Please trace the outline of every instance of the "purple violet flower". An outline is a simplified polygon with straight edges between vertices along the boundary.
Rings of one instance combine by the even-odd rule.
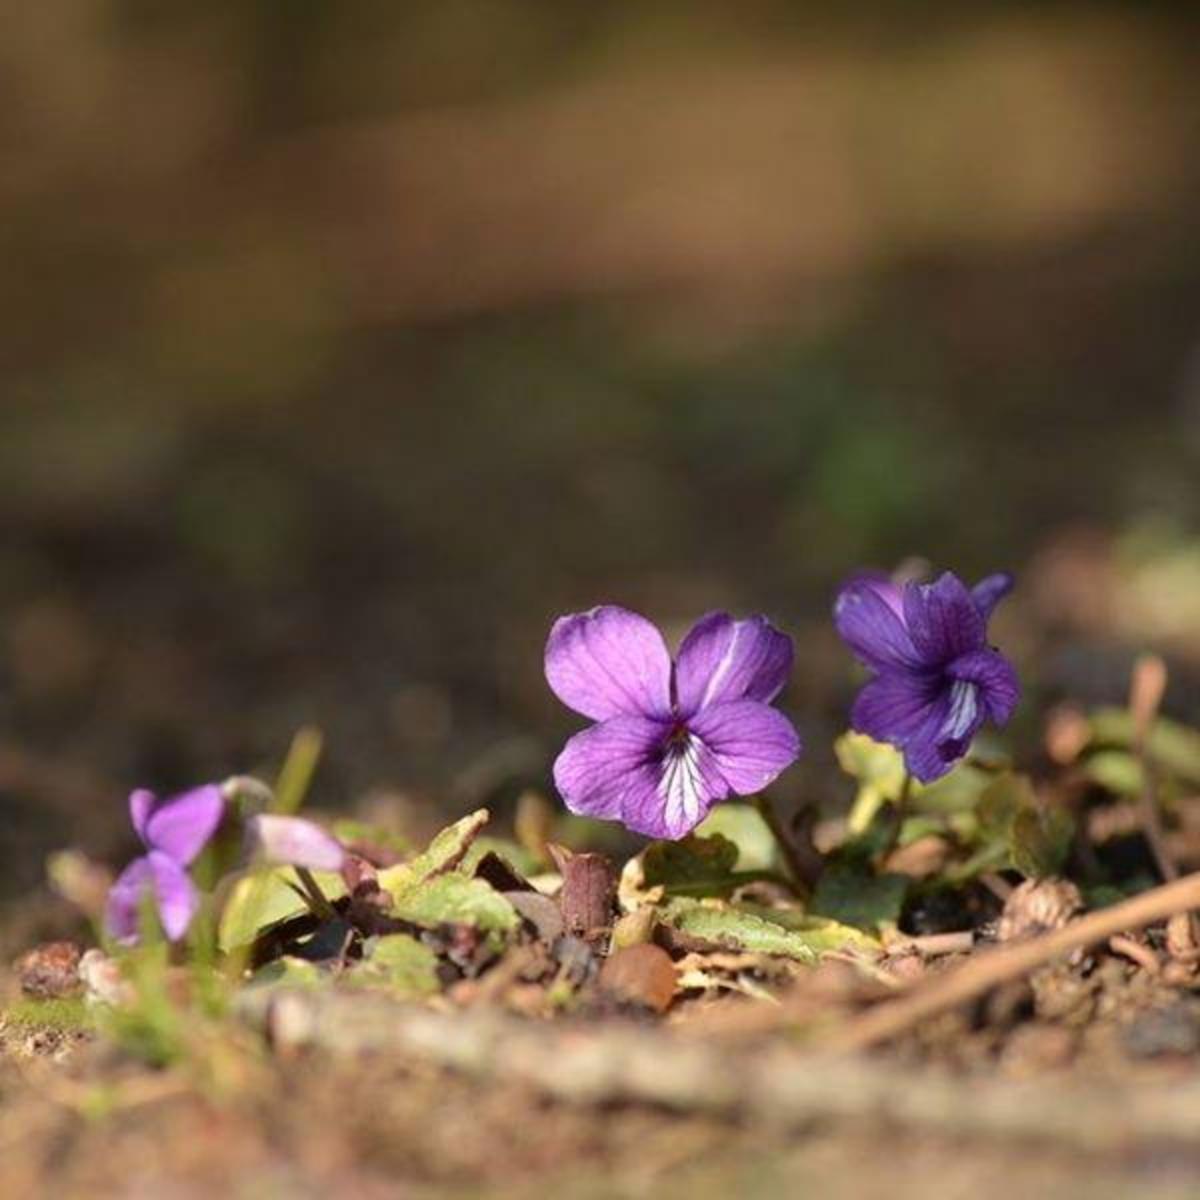
[[[250,818],[246,823],[245,846],[247,856],[259,861],[280,865],[289,865],[330,872],[340,871],[346,860],[346,851],[340,842],[318,825],[304,818],[274,814],[260,814]]]
[[[199,894],[186,869],[213,836],[222,819],[225,804],[219,785],[204,785],[160,802],[148,789],[135,790],[128,799],[132,823],[148,852],[128,865],[110,889],[105,922],[114,939],[129,944],[138,940],[141,899],[148,889],[152,895],[167,939],[175,942],[184,936],[199,906]]]
[[[970,590],[948,571],[933,583],[898,585],[883,577],[859,576],[842,587],[834,607],[835,624],[843,640],[875,675],[855,698],[850,725],[857,731],[902,750],[910,774],[925,783],[945,775],[966,752],[985,719],[1001,726],[1008,721],[1020,697],[1017,675],[1008,660],[987,644],[986,625],[995,606],[1014,586],[1008,574],[991,575]]]
[[[720,611],[704,616],[684,638],[674,664],[660,631],[643,616],[616,606],[603,606],[561,618],[554,624],[545,651],[545,675],[552,690],[567,706],[598,723],[570,738],[554,765],[554,781],[568,808],[578,814],[621,822],[630,830],[653,837],[679,840],[697,826],[716,803],[732,795],[751,795],[769,784],[800,755],[800,740],[790,721],[769,704],[783,688],[793,661],[792,641],[761,616],[739,621]]]

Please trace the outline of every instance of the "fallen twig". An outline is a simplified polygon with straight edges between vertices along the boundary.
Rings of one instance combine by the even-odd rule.
[[[924,957],[936,957],[953,954],[968,953],[973,949],[975,938],[974,931],[966,930],[927,935],[913,936],[900,935],[885,940],[885,948],[890,954],[916,953]]]
[[[1200,906],[1200,873],[1193,873],[1071,922],[1064,927],[1030,939],[979,954],[961,966],[916,985],[894,999],[882,1003],[855,1018],[832,1037],[837,1050],[860,1050],[901,1034],[925,1018],[953,1008],[1062,955]]]
[[[1114,953],[1129,959],[1139,965],[1151,975],[1158,975],[1161,970],[1161,963],[1153,949],[1125,935],[1115,935],[1108,940],[1109,949]]]

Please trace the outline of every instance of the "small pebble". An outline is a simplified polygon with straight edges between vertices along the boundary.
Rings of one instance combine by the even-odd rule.
[[[599,986],[607,994],[620,1002],[633,1004],[661,1013],[669,1007],[675,994],[677,974],[672,958],[660,947],[649,942],[620,949],[605,961],[599,976]]]
[[[27,995],[41,999],[62,998],[74,994],[80,990],[79,966],[82,952],[80,946],[70,941],[57,941],[42,944],[29,951],[17,961],[14,968],[22,990]]]
[[[1194,1054],[1200,1050],[1200,1012],[1194,1003],[1180,1002],[1146,1011],[1135,1018],[1123,1031],[1122,1041],[1129,1054],[1138,1058]]]

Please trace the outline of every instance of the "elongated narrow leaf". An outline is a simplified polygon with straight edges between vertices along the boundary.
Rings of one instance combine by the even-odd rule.
[[[660,919],[685,935],[722,948],[784,956],[808,963],[815,963],[821,954],[845,945],[862,945],[853,930],[840,931],[832,922],[815,922],[808,928],[789,929],[763,914],[765,910],[748,911],[745,907],[677,898],[664,906]]]

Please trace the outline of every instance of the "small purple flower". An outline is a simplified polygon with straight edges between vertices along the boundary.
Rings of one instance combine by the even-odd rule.
[[[875,675],[860,692],[852,708],[851,725],[855,730],[902,749],[909,772],[920,781],[929,782],[947,773],[966,752],[985,719],[1001,726],[1009,720],[1021,694],[1016,673],[1007,659],[987,644],[986,625],[995,606],[1014,586],[1010,574],[991,575],[970,590],[952,573],[946,573],[933,583],[898,585],[883,577],[860,576],[842,587],[833,612],[839,635]]]
[[[341,843],[318,825],[304,818],[274,814],[260,814],[250,818],[246,823],[245,846],[247,858],[278,865],[289,865],[330,872],[340,871],[345,862],[346,852]]]
[[[148,852],[130,863],[113,884],[107,899],[106,927],[115,939],[128,944],[138,940],[141,899],[148,890],[152,894],[166,937],[175,942],[184,936],[199,906],[199,895],[186,869],[215,833],[224,813],[222,789],[217,785],[205,785],[160,802],[150,790],[136,789],[128,799],[132,823]]]
[[[790,721],[769,705],[784,687],[793,659],[792,641],[761,616],[739,621],[720,611],[703,617],[684,638],[674,664],[660,631],[644,617],[617,606],[603,606],[561,618],[554,624],[545,651],[545,674],[550,687],[567,706],[598,723],[570,738],[554,766],[554,781],[568,808],[579,815],[620,821],[630,830],[653,837],[680,839],[697,826],[716,803],[732,795],[751,795],[769,784],[800,755],[800,740]]]

